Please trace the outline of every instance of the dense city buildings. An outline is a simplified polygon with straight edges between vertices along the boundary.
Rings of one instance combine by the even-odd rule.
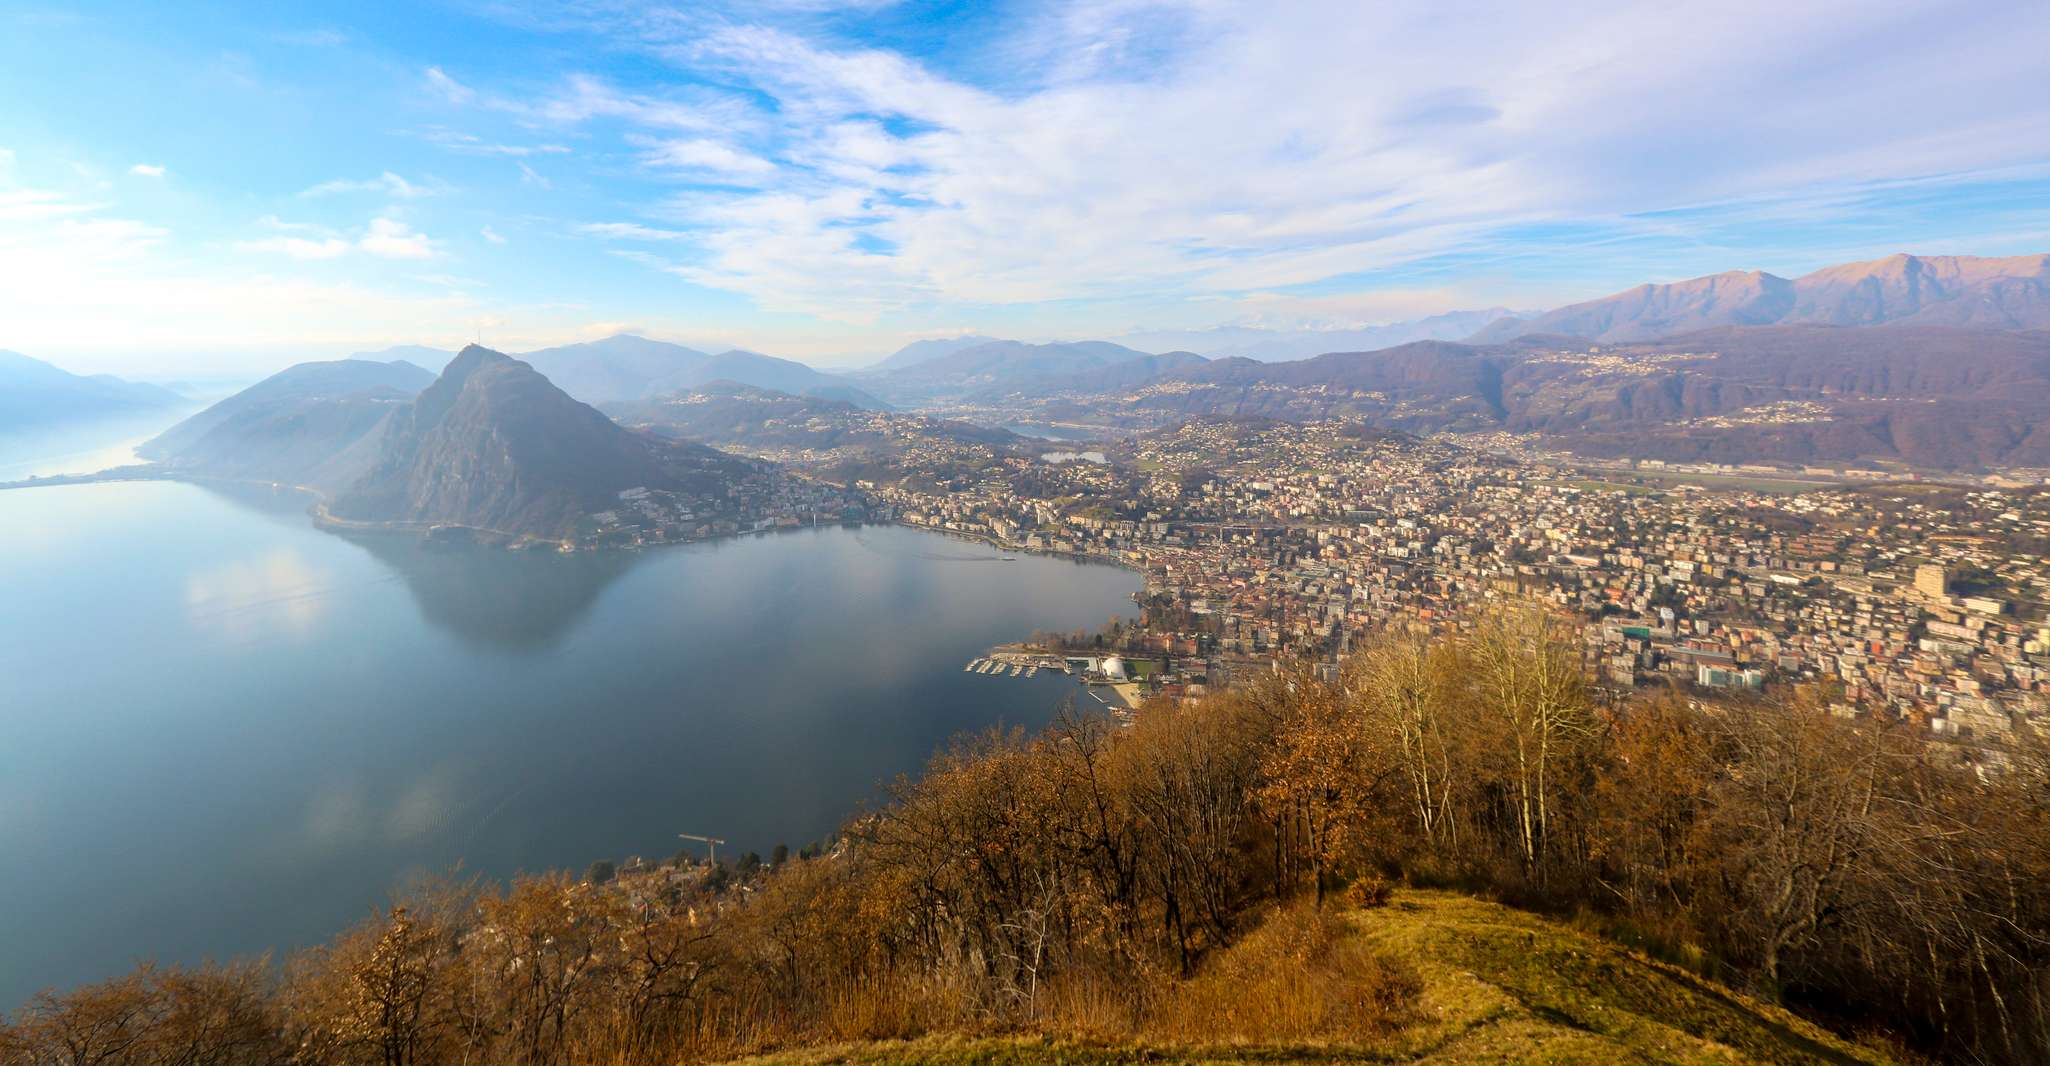
[[[1754,690],[1789,682],[1834,681],[1846,707],[1916,718],[1941,737],[1992,739],[2050,708],[2050,637],[2043,610],[2050,593],[2050,500],[2040,490],[1850,478],[1837,471],[1702,470],[1713,489],[1671,481],[1684,467],[1594,469],[1567,456],[1486,451],[1464,442],[1381,433],[1350,422],[1302,423],[1197,420],[1087,452],[1045,452],[943,439],[900,439],[880,474],[851,483],[875,517],[989,540],[1008,547],[1110,560],[1146,574],[1141,627],[1118,637],[1156,688],[1211,683],[1300,654],[1330,663],[1382,631],[1421,632],[1459,625],[1478,603],[1532,597],[1582,621],[1589,673],[1614,688],[1675,683],[1691,689]],[[810,456],[824,470],[836,457]]]

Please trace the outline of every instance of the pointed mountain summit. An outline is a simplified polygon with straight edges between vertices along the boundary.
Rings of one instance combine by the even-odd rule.
[[[635,488],[698,493],[716,491],[726,479],[746,473],[746,464],[710,449],[630,432],[558,388],[529,364],[473,344],[463,349],[413,403],[392,413],[381,428],[374,459],[360,478],[333,498],[329,513],[346,520],[423,525],[456,524],[504,534],[560,537],[569,535],[582,517],[616,504],[620,492]]]

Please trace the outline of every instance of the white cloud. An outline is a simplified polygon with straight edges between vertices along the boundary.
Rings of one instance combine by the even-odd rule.
[[[736,113],[730,101],[722,97],[711,97],[701,103],[619,91],[603,80],[586,75],[576,75],[568,79],[562,89],[535,108],[515,107],[536,117],[559,123],[576,124],[598,119],[619,119],[641,126],[666,129],[711,131],[725,128]]]
[[[435,242],[410,228],[406,223],[387,216],[372,219],[359,238],[351,240],[322,225],[281,221],[275,216],[264,216],[258,224],[276,235],[237,242],[234,247],[240,251],[283,255],[300,260],[327,260],[341,258],[356,250],[379,258],[416,260],[433,258],[438,252]]]
[[[654,228],[634,223],[588,223],[579,227],[580,232],[608,238],[647,241],[668,241],[688,239],[694,235],[684,231]]]
[[[1825,0],[1796,6],[1743,0],[1674,15],[1625,0],[1587,0],[1560,11],[1393,0],[1365,15],[1340,5],[1187,0],[1045,0],[932,62],[846,42],[856,23],[718,3],[666,9],[603,1],[522,9],[538,30],[616,33],[590,56],[651,55],[678,68],[669,79],[634,61],[609,78],[551,70],[425,69],[414,91],[461,110],[478,132],[410,131],[446,151],[515,162],[494,172],[539,231],[586,223],[584,235],[622,244],[605,250],[702,285],[744,294],[759,311],[813,314],[775,319],[795,347],[845,345],[848,321],[896,331],[942,322],[1070,331],[1139,319],[1355,322],[1477,303],[1539,303],[1444,276],[1498,280],[1526,272],[1548,286],[1567,270],[1663,274],[1684,254],[1726,266],[1770,266],[1819,251],[1818,229],[1852,216],[1841,246],[1887,241],[1903,231],[1871,210],[1874,183],[1975,181],[2050,157],[2035,129],[2050,128],[2050,70],[2040,62],[2050,5]],[[103,194],[67,175],[65,193],[0,185],[0,277],[0,322],[50,323],[21,291],[154,337],[157,317],[197,336],[287,329],[275,306],[301,314],[307,335],[353,335],[360,327],[318,302],[390,327],[457,306],[282,277],[242,278],[247,259],[218,265],[162,253],[168,234],[111,214]],[[398,219],[439,232],[444,223],[400,209],[444,184],[387,173],[321,183],[303,196],[371,195],[347,229],[272,222],[241,246],[286,260],[436,254],[436,243]],[[104,284],[66,238],[129,257]],[[1744,240],[1724,240],[1700,214],[1647,214],[1702,206],[1745,225]],[[1997,241],[2042,232],[2042,209],[2021,205]],[[216,317],[202,320],[145,295],[146,277]],[[497,256],[578,298],[579,277]],[[79,287],[71,296],[44,283],[43,271]],[[514,99],[503,84],[541,85]]]
[[[396,198],[409,199],[427,195],[428,190],[390,171],[385,171],[375,178],[359,180],[337,179],[321,183],[302,191],[299,195],[308,198],[347,193],[368,192],[379,193]]]
[[[127,172],[132,175],[154,178],[163,178],[167,171],[163,165],[155,165],[138,163],[131,166]]]
[[[465,154],[490,156],[521,157],[568,154],[571,150],[568,146],[554,143],[518,144],[492,142],[473,134],[436,127],[431,127],[421,132],[423,138],[448,150]]]
[[[282,254],[295,259],[308,260],[320,260],[337,258],[348,253],[353,248],[349,242],[338,238],[317,239],[288,236],[277,236],[247,241],[237,242],[236,248],[243,251]]]
[[[728,145],[707,138],[644,142],[649,148],[642,158],[644,162],[654,166],[703,171],[730,177],[757,177],[774,173],[778,168],[768,160],[738,150]]]
[[[567,154],[570,150],[567,146],[556,144],[521,145],[480,142],[474,142],[450,146],[455,150],[472,154],[514,157],[525,157],[539,155]]]
[[[437,66],[430,66],[424,71],[424,76],[430,89],[447,102],[455,104],[466,104],[477,98],[475,91],[455,80]]]
[[[306,358],[306,352],[338,353],[382,346],[400,339],[453,346],[468,334],[468,323],[486,317],[500,323],[500,336],[513,348],[541,347],[573,340],[590,316],[589,308],[573,303],[536,303],[527,299],[501,307],[448,287],[425,295],[416,286],[450,286],[452,278],[418,276],[397,288],[307,278],[289,272],[303,266],[279,244],[277,270],[253,269],[243,257],[199,255],[177,248],[166,228],[111,214],[108,205],[73,199],[60,193],[10,187],[0,171],[0,323],[6,324],[8,346],[63,359],[63,366],[120,373],[190,371],[201,367],[268,371]],[[372,225],[360,241],[312,223],[268,217],[257,220],[260,233],[250,244],[282,236],[324,249],[330,240],[358,244],[375,239],[388,251],[419,252],[426,238],[396,224]],[[185,362],[168,364],[162,361],[171,352],[189,353]]]
[[[2050,89],[2032,44],[2050,32],[2050,9],[1970,13],[1926,0],[1879,9],[1851,0],[1829,0],[1797,9],[1746,1],[1695,14],[1681,33],[1664,10],[1598,1],[1563,19],[1554,12],[1450,9],[1423,2],[1377,6],[1374,18],[1336,16],[1327,6],[1149,2],[1061,4],[968,69],[1016,72],[999,93],[887,51],[829,46],[785,31],[716,20],[671,27],[663,53],[688,70],[761,93],[766,106],[692,98],[684,113],[643,111],[648,94],[585,80],[537,111],[580,121],[604,115],[636,126],[644,164],[744,189],[686,189],[653,212],[693,222],[701,254],[661,268],[751,296],[761,308],[867,321],[888,313],[1070,301],[1229,299],[1386,270],[1452,251],[1481,256],[1518,247],[1513,229],[1555,224],[1630,225],[1629,216],[1737,195],[1776,196],[1916,174],[1977,174],[2044,155],[2025,129],[2050,125],[2050,93],[2013,93],[2020,83]],[[1989,101],[1965,119],[1949,108],[1956,98]],[[713,126],[701,120],[722,106],[738,120]],[[1903,62],[1925,73],[1908,81],[1889,74]]]
[[[400,259],[426,259],[434,257],[436,253],[434,242],[424,235],[413,231],[404,223],[388,217],[382,217],[372,221],[366,234],[358,243],[358,247],[369,254],[383,258]]]
[[[22,188],[0,189],[0,221],[19,222],[54,218],[88,213],[98,209],[98,205],[74,201],[55,191]]]

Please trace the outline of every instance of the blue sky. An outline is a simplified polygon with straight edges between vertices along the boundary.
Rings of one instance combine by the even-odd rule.
[[[830,365],[867,360],[916,338],[974,331],[1039,340],[1234,323],[1285,328],[1355,326],[1479,306],[1549,307],[1637,283],[1747,267],[1788,274],[1893,252],[2008,254],[2050,251],[2050,5],[2030,3],[1587,4],[1100,2],[1065,4],[780,0],[770,3],[36,4],[0,10],[0,344],[80,369],[146,374],[231,373],[391,343],[455,344],[475,335],[509,350],[632,330],[703,345],[740,345]]]

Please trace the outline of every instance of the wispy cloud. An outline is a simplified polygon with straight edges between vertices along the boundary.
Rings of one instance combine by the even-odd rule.
[[[235,244],[238,251],[281,255],[300,260],[333,260],[357,252],[388,259],[420,260],[433,258],[439,254],[437,243],[399,220],[386,216],[375,218],[353,239],[322,225],[282,221],[272,215],[258,221],[259,228],[273,232],[268,236],[240,241]]]
[[[770,161],[708,138],[692,138],[676,140],[639,140],[646,148],[641,160],[652,166],[702,172],[725,177],[755,178],[775,173],[778,167]]]
[[[1813,195],[1817,189],[1939,171],[1971,174],[2050,154],[2019,131],[2050,122],[2046,95],[2011,92],[2024,81],[2050,91],[2050,78],[2022,41],[2050,31],[2044,13],[1974,12],[1923,1],[1880,10],[1846,0],[1830,0],[1791,12],[1750,2],[1714,9],[1677,34],[1663,14],[1627,4],[1593,4],[1577,18],[1396,3],[1350,19],[1313,6],[1174,3],[1056,5],[1009,47],[1033,60],[1034,81],[986,85],[894,51],[737,19],[632,26],[690,80],[706,75],[748,92],[721,105],[741,120],[709,127],[704,89],[679,111],[643,107],[648,92],[580,78],[530,111],[565,121],[622,120],[644,164],[694,184],[645,212],[691,222],[696,266],[662,268],[752,297],[761,307],[862,321],[890,312],[1067,301],[1233,299],[1336,283],[1442,257],[1543,249],[1528,233],[1567,220],[1598,226],[1706,197]],[[1947,84],[1942,93],[1886,75],[1892,54]],[[1856,54],[1828,27],[1858,26]],[[1942,101],[1988,100],[1965,118]]]
[[[385,171],[377,177],[368,179],[336,179],[321,183],[303,190],[299,195],[306,198],[342,194],[371,192],[402,199],[410,199],[428,195],[430,190],[423,186],[408,181],[396,173]]]
[[[56,191],[26,188],[0,189],[0,221],[18,222],[42,220],[85,214],[97,210],[99,205],[73,200]]]
[[[407,289],[444,273],[592,309],[548,313],[652,321],[669,312],[768,347],[836,351],[945,325],[1032,336],[1228,322],[1347,324],[1484,304],[1529,306],[1733,266],[1789,272],[1891,250],[2026,251],[2050,225],[2050,69],[2041,62],[2050,4],[1739,0],[1674,15],[1630,0],[1591,0],[1558,10],[1400,0],[1373,6],[1209,0],[1040,0],[1024,5],[958,5],[936,26],[921,8],[862,19],[867,0],[704,0],[691,5],[493,0],[417,26],[240,33],[234,54],[200,43],[175,56],[221,98],[201,158],[354,158],[372,164],[303,176],[280,194],[270,167],[229,189],[232,171],[156,158],[147,142],[95,143],[94,95],[53,89],[19,106],[79,142],[0,150],[0,318],[14,334],[64,335],[42,300],[103,332],[280,335],[294,326],[325,337],[486,313],[460,292]],[[264,116],[288,97],[322,115],[318,131],[281,131]],[[127,68],[80,73],[144,94],[164,72]],[[182,296],[212,318],[162,302],[145,283]],[[181,194],[175,205],[147,185],[158,177]]]
[[[131,175],[153,178],[163,178],[167,172],[167,168],[161,165],[137,163],[130,166],[127,172]]]
[[[425,69],[423,76],[431,92],[449,103],[461,105],[473,101],[477,95],[475,91],[452,78],[438,66],[430,66]]]
[[[683,231],[655,228],[635,223],[607,222],[585,224],[579,227],[580,232],[608,238],[641,241],[672,241],[690,239],[695,235]]]

